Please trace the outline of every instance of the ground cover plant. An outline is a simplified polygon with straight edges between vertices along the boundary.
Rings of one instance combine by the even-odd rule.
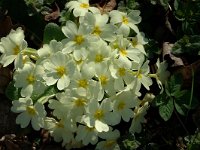
[[[101,150],[136,149],[199,149],[199,111],[199,83],[200,63],[199,59],[200,37],[199,23],[200,17],[200,1],[162,0],[129,0],[119,1],[113,0],[107,1],[69,0],[2,0],[0,4],[0,38],[0,72],[0,80],[2,127],[0,149],[97,149]]]

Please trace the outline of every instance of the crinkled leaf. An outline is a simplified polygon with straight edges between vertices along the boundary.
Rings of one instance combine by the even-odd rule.
[[[170,119],[172,115],[174,108],[173,104],[173,100],[171,99],[169,99],[168,103],[166,103],[160,106],[159,109],[159,113],[162,118],[166,121]]]
[[[171,96],[174,96],[175,98],[179,98],[183,96],[186,92],[186,90],[181,90],[181,85],[175,85],[173,89],[173,93],[172,91]]]
[[[50,23],[46,25],[44,30],[44,34],[43,41],[44,43],[48,43],[52,40],[54,39],[58,41],[63,40],[61,39],[65,38],[64,34],[62,33],[61,29],[57,24],[53,23]]]
[[[7,87],[5,93],[5,94],[9,99],[13,101],[13,100],[17,100],[21,97],[20,93],[21,89],[15,87],[14,84],[16,82],[12,81],[11,81]]]
[[[165,93],[162,94],[158,95],[157,95],[154,100],[153,102],[155,102],[155,105],[158,106],[162,105],[164,102],[165,104],[166,98],[167,97]]]
[[[183,105],[180,105],[175,102],[175,107],[178,113],[182,115],[185,115],[187,110],[186,109]]]
[[[194,55],[198,54],[200,47],[200,36],[198,35],[187,36],[185,35],[184,37],[175,43],[172,49],[174,55],[175,54],[180,54],[185,53],[190,55]]]
[[[49,86],[43,91],[45,92],[39,95],[37,94],[36,93],[31,96],[32,99],[34,103],[37,101],[39,101],[43,103],[47,102],[49,98],[55,95],[58,91],[58,89],[54,86]]]
[[[117,142],[119,145],[120,149],[125,150],[125,149],[128,150],[133,150],[138,148],[141,144],[140,142],[136,140],[134,135],[135,134],[129,133],[125,134],[124,136],[120,136]]]
[[[177,10],[178,10],[178,6],[179,6],[178,0],[175,0],[174,3],[174,9]]]

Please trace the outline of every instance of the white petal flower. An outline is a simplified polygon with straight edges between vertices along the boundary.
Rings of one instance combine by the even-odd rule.
[[[83,141],[81,142],[85,145],[88,145],[90,143],[93,145],[97,143],[98,141],[98,132],[94,127],[90,127],[83,125],[79,125],[77,130],[77,134],[75,138],[77,141]]]
[[[57,83],[57,87],[59,90],[63,90],[63,89],[68,87],[70,83],[70,81],[75,69],[75,65],[72,59],[68,56],[67,56],[60,52],[58,52],[53,55],[46,61],[44,63],[45,75],[43,78],[46,82],[47,85],[53,85]]]
[[[92,79],[94,76],[94,68],[85,63],[84,63],[81,68],[81,69],[76,71],[74,74],[73,78],[69,87],[71,89],[76,89],[78,94],[81,96],[88,97],[88,99],[94,99],[94,98],[98,100],[99,101],[101,101],[104,95],[104,91],[100,88],[102,87],[98,84],[98,82]]]
[[[105,141],[100,141],[97,145],[95,149],[98,150],[120,150],[120,148],[118,144],[117,145],[117,140],[120,136],[120,133],[117,129],[115,130],[114,131],[110,130],[107,132],[103,132],[98,135],[103,139],[105,139]]]
[[[122,122],[120,121],[129,122],[132,118],[132,122],[129,131],[139,133],[141,130],[141,124],[145,121],[144,116],[149,106],[151,96],[146,96],[141,102],[138,98],[141,94],[141,86],[144,86],[148,91],[152,82],[151,77],[156,76],[160,84],[163,77],[162,67],[158,69],[156,74],[150,74],[149,63],[146,59],[144,45],[147,43],[144,37],[143,33],[139,32],[137,25],[141,22],[140,11],[134,10],[127,14],[118,10],[114,10],[107,14],[102,14],[98,8],[91,7],[88,0],[73,0],[66,3],[66,7],[77,17],[75,22],[68,20],[61,30],[66,37],[60,41],[51,40],[49,44],[45,44],[38,50],[27,48],[27,44],[24,38],[23,30],[19,27],[16,31],[12,30],[10,34],[6,37],[1,39],[0,44],[0,51],[2,54],[0,61],[6,67],[14,61],[15,65],[14,79],[16,88],[19,88],[22,98],[13,101],[12,111],[20,114],[16,117],[16,122],[23,128],[27,127],[30,123],[35,130],[42,128],[47,129],[56,142],[62,142],[62,146],[68,149],[79,148],[89,144],[96,145],[96,149],[103,150],[120,150],[117,140],[120,135],[120,131],[112,129]],[[50,113],[47,118],[43,103],[47,102],[47,106]],[[128,37],[132,29],[135,33],[135,37]],[[34,99],[39,95],[39,100]],[[35,57],[31,57],[33,53]],[[166,69],[164,64],[164,70]]]
[[[119,91],[124,90],[125,88],[125,83],[127,87],[132,82],[134,78],[133,75],[132,75],[127,71],[131,69],[131,66],[127,65],[126,63],[122,62],[118,59],[115,60],[113,60],[113,61],[109,68],[112,76],[114,77],[112,78],[115,78],[114,84],[114,88]]]
[[[99,42],[91,44],[91,46],[89,48],[90,55],[89,55],[87,60],[88,66],[92,67],[93,69],[94,67],[94,71],[104,67],[108,67],[108,66],[110,59],[112,59],[114,55],[113,54],[110,47],[104,42],[103,41],[99,41]]]
[[[64,47],[62,51],[64,53],[72,53],[76,61],[87,59],[86,58],[88,55],[87,46],[89,46],[89,44],[93,38],[89,40],[89,35],[91,32],[91,28],[92,27],[81,24],[78,28],[77,26],[74,22],[70,21],[67,21],[65,26],[62,27],[62,31],[67,38],[62,40]]]
[[[18,88],[22,88],[21,91],[21,95],[24,97],[30,97],[34,91],[40,93],[44,91],[45,87],[42,82],[42,78],[41,78],[43,73],[44,73],[43,67],[39,65],[36,65],[32,63],[26,63],[22,69],[18,69],[15,73],[14,76],[15,82],[15,86]]]
[[[151,78],[148,75],[150,71],[148,64],[149,62],[148,60],[144,62],[144,58],[143,60],[141,56],[141,59],[139,63],[133,63],[133,67],[135,71],[131,71],[133,72],[131,73],[135,78],[135,80],[132,80],[132,84],[128,84],[129,88],[134,90],[136,95],[140,96],[141,93],[139,91],[141,87],[142,84],[147,90],[150,90],[150,88],[149,88],[152,84],[153,83]]]
[[[66,98],[66,95],[65,97],[63,96],[62,98],[57,100],[58,99],[51,99],[49,100],[49,104],[48,106],[51,110],[52,108],[53,115],[57,117],[59,119],[61,119],[70,118],[69,113],[72,108],[71,104],[70,106],[68,102],[69,97]],[[58,92],[57,96],[59,94]]]
[[[136,133],[134,132],[140,133],[142,129],[141,123],[144,123],[145,121],[144,115],[145,116],[147,112],[146,112],[149,107],[149,106],[148,102],[145,102],[141,107],[139,106],[134,109],[132,122],[130,128],[129,127],[129,132],[131,132]]]
[[[99,10],[95,7],[90,7],[89,0],[80,0],[76,1],[71,1],[66,4],[66,7],[69,8],[69,11],[73,10],[73,13],[75,17],[83,16],[89,11],[90,11],[94,13],[99,13]]]
[[[119,25],[118,34],[121,34],[127,37],[128,36],[130,32],[130,28],[136,32],[137,33],[139,33],[139,30],[137,26],[135,25],[141,22],[140,11],[136,10],[132,10],[129,14],[121,12],[117,10],[112,10],[109,14],[111,17],[111,23],[116,24],[118,24]]]
[[[0,51],[3,52],[3,53],[0,58],[0,63],[5,67],[12,63],[14,60],[15,64],[15,68],[21,68],[22,60],[23,60],[21,55],[22,49],[23,51],[26,47],[27,49],[27,43],[24,39],[24,30],[23,32],[22,28],[18,28],[15,30],[11,30],[11,32],[5,37],[1,38],[0,46],[2,50]],[[18,62],[18,64],[15,63]]]
[[[115,79],[112,77],[109,69],[107,65],[103,66],[103,64],[101,67],[97,67],[96,70],[96,75],[99,81],[98,82],[103,90],[110,96],[117,94],[116,93],[116,89],[115,91],[113,83]]]
[[[85,96],[81,96],[76,89],[71,90],[67,89],[65,92],[61,93],[57,93],[56,96],[57,100],[49,100],[50,103],[49,106],[52,110],[53,108],[53,114],[59,118],[71,118],[75,120],[79,117],[83,115],[85,112],[85,108],[88,104],[90,101],[89,97],[87,95]]]
[[[109,99],[106,99],[102,101],[100,105],[97,100],[92,100],[94,101],[90,102],[86,108],[86,114],[87,115],[83,116],[83,120],[89,128],[90,127],[95,127],[95,129],[99,132],[105,132],[109,131],[109,127],[106,121],[107,119],[108,121],[108,115],[110,112],[112,108],[111,107],[111,103]]]
[[[140,32],[139,33],[138,32],[136,36],[131,38],[131,43],[133,47],[137,49],[141,52],[146,55],[145,48],[144,50],[144,45],[148,43],[147,40],[146,38],[145,40],[144,33]]]
[[[53,118],[51,118],[47,117],[45,121],[45,129],[48,129],[56,142],[61,142],[62,140],[62,144],[63,146],[66,145],[68,143],[70,143],[74,137],[73,132],[77,131],[76,130],[76,127],[72,121],[70,120],[62,120],[58,121]]]
[[[44,44],[42,48],[40,48],[37,52],[39,56],[39,57],[43,58],[44,57],[49,57],[53,54],[57,52],[62,50],[63,47],[61,42],[57,42],[56,40],[51,40],[49,44]]]
[[[118,59],[123,62],[129,66],[131,66],[132,61],[137,62],[141,61],[140,60],[139,55],[141,52],[137,49],[132,47],[130,41],[125,38],[122,37],[124,36],[117,36],[117,38],[115,42],[114,41],[115,45],[116,46],[112,45],[111,46],[116,50],[117,50],[119,57]]]
[[[132,108],[134,108],[134,107],[139,105],[139,101],[134,94],[133,95],[131,91],[126,91],[116,96],[113,102],[113,112],[112,114],[113,118],[119,118],[117,119],[116,119],[114,124],[116,124],[120,123],[121,119],[121,117],[124,121],[128,122],[133,116],[132,115]]]
[[[44,119],[46,115],[46,112],[42,103],[37,102],[33,105],[32,99],[27,97],[25,98],[21,98],[18,100],[13,101],[13,106],[11,108],[12,111],[16,113],[21,113],[17,116],[16,121],[16,123],[19,124],[23,128],[27,127],[30,122],[31,122],[32,127],[36,130],[40,130],[39,129],[44,127]]]
[[[116,34],[115,33],[117,29],[116,26],[113,25],[108,23],[109,18],[107,14],[103,14],[103,15],[99,13],[94,14],[90,13],[86,13],[86,14],[82,19],[81,17],[80,22],[88,26],[91,26],[92,30],[92,35],[99,37],[104,40],[108,41],[112,41],[116,39],[115,38]]]
[[[170,75],[170,73],[167,69],[168,65],[166,61],[164,61],[160,63],[159,58],[156,63],[157,67],[158,67],[156,73],[156,77],[155,77],[159,87],[160,87],[161,91],[159,92],[161,93],[163,92],[163,88],[162,84],[163,86],[169,77]]]

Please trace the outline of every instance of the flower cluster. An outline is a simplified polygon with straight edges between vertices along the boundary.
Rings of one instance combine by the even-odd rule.
[[[148,91],[152,84],[152,80],[149,75],[150,71],[143,44],[147,43],[143,35],[138,29],[137,24],[141,22],[140,12],[135,10],[128,14],[117,10],[114,10],[106,14],[101,14],[98,9],[90,6],[88,0],[80,0],[76,1],[71,1],[65,5],[79,19],[77,24],[72,21],[67,21],[62,30],[66,38],[61,41],[52,40],[49,44],[45,44],[39,50],[35,50],[28,48],[27,43],[24,39],[24,33],[22,29],[12,30],[8,36],[1,39],[0,46],[0,52],[3,54],[0,58],[0,63],[6,66],[14,62],[15,70],[13,78],[15,82],[14,86],[20,90],[21,98],[13,101],[13,105],[11,109],[13,112],[20,113],[15,121],[23,128],[27,127],[30,121],[32,126],[36,130],[43,128],[49,130],[55,141],[60,142],[67,148],[74,147],[81,147],[88,144],[97,145],[96,149],[109,149],[119,148],[116,141],[120,134],[119,130],[112,128],[122,121],[128,122],[132,121],[129,131],[133,133],[141,130],[141,123],[144,122],[144,116],[148,107],[149,100],[139,100],[141,86],[145,87]],[[44,92],[50,87],[54,87],[57,89],[55,93],[47,97]],[[47,114],[43,105],[46,104],[53,113]],[[135,37],[129,37],[131,29],[135,33]],[[37,99],[35,95],[44,95]]]

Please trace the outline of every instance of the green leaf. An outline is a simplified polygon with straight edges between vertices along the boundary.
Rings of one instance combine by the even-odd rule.
[[[17,100],[21,97],[20,93],[21,89],[15,87],[14,84],[16,82],[12,81],[11,81],[7,87],[5,93],[5,94],[9,99],[13,101],[13,100]]]
[[[185,106],[184,108],[182,104],[182,106],[178,104],[175,102],[175,107],[178,113],[182,115],[185,115],[186,110]],[[184,109],[185,107],[185,111]]]
[[[176,86],[175,86],[173,90],[174,92],[170,94],[173,96],[177,99],[183,96],[186,92],[186,90],[181,90],[181,87],[182,86],[178,85]],[[179,87],[177,86],[181,86]]]
[[[168,103],[166,103],[160,106],[159,109],[159,113],[162,118],[166,121],[170,119],[172,115],[174,108],[173,103],[173,99],[169,99]]]
[[[185,108],[190,109],[194,109],[199,105],[199,101],[197,97],[194,95],[193,95],[190,103],[190,100],[191,92],[192,91],[188,90],[186,92],[177,103],[181,103]]]
[[[171,97],[171,94],[170,91],[168,90],[168,88],[165,89],[166,96]],[[167,87],[166,85],[165,87]],[[166,84],[167,85],[167,84]]]
[[[169,4],[169,0],[160,0],[160,4],[166,9],[167,9]]]
[[[200,37],[199,35],[195,35],[187,36],[185,35],[184,37],[175,43],[173,49],[172,47],[173,53],[173,54],[178,55],[178,54],[182,54],[184,53],[190,55],[197,55],[199,51],[200,47]]]
[[[179,6],[178,0],[175,0],[174,3],[174,9],[177,10],[178,10],[178,6]]]
[[[166,97],[167,97],[165,93],[163,93],[161,94],[156,96],[153,102],[154,102],[156,106],[159,106],[165,103],[166,99]]]
[[[54,39],[58,41],[63,40],[61,39],[65,38],[64,34],[62,33],[61,29],[57,24],[53,23],[50,23],[46,25],[44,31],[44,33],[43,42],[47,44],[48,43],[52,40]]]
[[[134,150],[138,148],[141,144],[140,142],[136,140],[134,134],[129,133],[125,134],[126,135],[120,137],[117,141],[118,144],[121,150]]]
[[[138,4],[135,0],[128,0],[127,3],[127,8],[132,9],[130,10],[137,9],[135,8],[139,5]]]
[[[34,93],[31,97],[34,103],[38,101],[42,102],[43,104],[48,101],[49,98],[55,95],[58,91],[58,89],[54,86],[49,86],[45,89],[44,93],[40,94],[41,95],[35,94]]]

